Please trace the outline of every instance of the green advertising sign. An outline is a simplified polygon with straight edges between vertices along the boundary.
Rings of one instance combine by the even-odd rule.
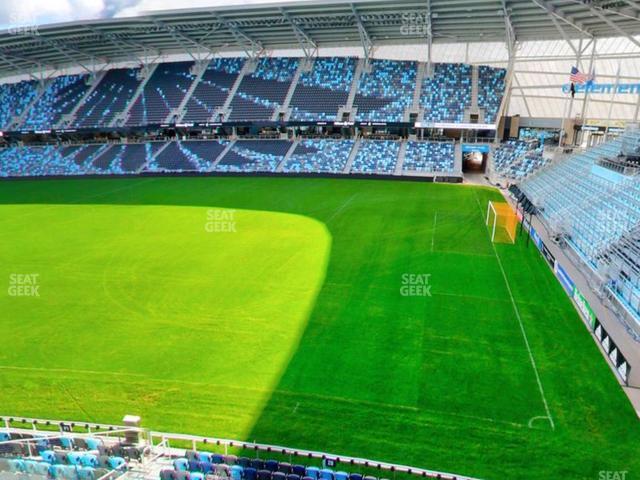
[[[596,317],[585,297],[581,294],[577,287],[574,286],[573,294],[572,297],[578,308],[583,317],[588,321],[592,329],[596,328],[595,327]]]

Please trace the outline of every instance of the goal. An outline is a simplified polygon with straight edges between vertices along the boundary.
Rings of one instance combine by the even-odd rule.
[[[489,201],[487,211],[486,224],[488,227],[492,242],[497,243],[515,243],[517,223],[518,223],[517,215],[508,203],[504,202],[499,202]]]

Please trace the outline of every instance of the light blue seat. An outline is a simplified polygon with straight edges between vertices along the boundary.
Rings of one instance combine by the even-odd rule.
[[[66,466],[58,464],[51,464],[53,465],[49,465],[48,472],[49,476],[54,479],[62,478],[64,474],[64,471]]]
[[[320,470],[320,480],[334,480],[334,473],[332,470],[328,469],[324,469]]]
[[[313,478],[315,480],[317,480],[319,477],[319,473],[320,471],[321,470],[316,467],[307,467],[306,472],[306,476]]]
[[[46,450],[41,452],[41,456],[43,461],[48,463],[50,464],[54,464],[56,459],[55,454],[52,450]]]
[[[69,452],[67,455],[67,461],[69,465],[73,465],[75,466],[80,465],[83,454],[78,452]]]
[[[192,480],[204,480],[204,476],[202,473],[198,472],[191,472],[189,475],[189,479]]]
[[[87,453],[86,453],[81,457],[80,461],[81,465],[85,467],[94,467],[94,468],[98,466],[98,459],[95,455]]]
[[[78,477],[79,480],[94,480],[95,478],[95,472],[94,468],[86,466],[84,466],[77,469],[77,473]]]
[[[341,471],[337,471],[339,472],[335,472],[334,477],[335,475],[335,480],[348,480],[349,476],[347,472]]]
[[[101,439],[90,437],[85,439],[87,446],[88,450],[98,450],[99,446],[103,443]]]
[[[242,480],[243,472],[243,467],[239,465],[233,465],[231,468],[231,476],[232,480]]]
[[[189,469],[189,464],[187,459],[185,458],[179,458],[175,460],[174,459],[173,466],[174,464],[174,469],[178,471],[188,471]]]
[[[22,472],[26,472],[26,468],[25,461],[21,459],[10,459],[9,462],[9,468],[11,472],[16,473]]]
[[[211,463],[212,461],[212,457],[210,453],[206,452],[197,452],[196,455],[197,460],[201,462],[206,462]]]
[[[111,469],[116,470],[122,468],[126,463],[125,459],[121,457],[116,456],[112,456],[110,457],[109,457],[107,462],[108,464]]]

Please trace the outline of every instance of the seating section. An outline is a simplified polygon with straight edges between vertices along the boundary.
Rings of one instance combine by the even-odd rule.
[[[354,140],[309,139],[301,141],[296,147],[293,153],[282,168],[284,172],[342,173],[345,169],[349,156],[354,145]]]
[[[187,93],[194,87],[184,109],[183,122],[204,122],[220,120],[213,117],[225,104],[245,64],[244,58],[216,58],[211,61],[195,86],[194,61],[158,63],[136,100],[131,104],[141,84],[139,68],[123,68],[108,70],[75,113],[75,118],[70,120],[72,126],[90,128],[111,126],[118,117],[119,126],[143,126],[175,121],[183,113],[177,111]],[[288,119],[294,121],[336,121],[339,108],[348,103],[358,62],[354,57],[321,57],[312,61],[311,69],[296,75],[301,59],[288,57],[264,57],[254,61],[253,72],[244,75],[230,103],[229,121],[271,121],[286,100],[293,80],[297,78],[289,104],[290,112]],[[0,128],[5,129],[37,98],[18,127],[25,129],[50,129],[58,125],[63,116],[74,110],[90,88],[87,75],[64,75],[49,81],[42,95],[38,97],[38,83],[32,81],[0,85]],[[407,122],[408,108],[413,104],[418,68],[418,62],[372,59],[363,71],[355,86],[354,105],[356,109],[355,120],[369,122]],[[422,81],[420,103],[426,122],[463,122],[465,109],[471,106],[473,68],[465,64],[443,63],[433,65]],[[504,94],[506,71],[501,68],[478,66],[478,105],[485,113],[484,122],[494,123]],[[119,115],[128,110],[127,120],[120,120]]]
[[[356,121],[374,121],[401,122],[404,118],[405,110],[412,105],[415,88],[417,69],[417,62],[403,61],[381,60],[376,59],[370,61],[370,72],[363,72],[362,76],[359,81],[354,103],[357,108]]]
[[[472,66],[465,64],[440,63],[432,65],[433,71],[431,76],[425,75],[422,86],[420,104],[424,111],[424,121],[429,122],[445,122],[460,123],[464,121],[464,109],[471,106],[472,98]]]
[[[290,106],[292,110],[290,120],[299,121],[335,121],[339,107],[346,105],[353,80],[357,59],[348,57],[331,57],[327,58],[316,58],[311,71],[302,73],[291,100]]]
[[[186,122],[204,122],[215,120],[213,117],[215,110],[223,106],[244,64],[244,60],[240,58],[216,58],[211,61],[187,103],[186,108],[186,113],[183,119]]]
[[[90,173],[89,166],[94,159],[106,149],[108,145],[85,145],[81,147],[59,148],[50,144],[49,146],[35,146],[11,147],[0,151],[0,176],[6,177],[13,176],[77,175]]]
[[[105,127],[110,125],[117,115],[126,109],[127,105],[133,97],[140,83],[137,77],[139,69],[114,69],[108,71],[100,82],[90,94],[76,113],[74,123],[76,127]]]
[[[484,118],[485,123],[495,123],[497,120],[497,114],[501,104],[505,88],[506,69],[480,65],[478,72],[478,107],[484,109],[485,113]]]
[[[403,171],[420,172],[429,172],[454,173],[454,144],[450,142],[420,141],[408,141],[403,166]]]
[[[275,172],[278,166],[283,160],[291,146],[291,142],[284,140],[238,140],[229,150],[217,165],[215,170],[222,172]]]
[[[400,147],[400,142],[391,140],[361,140],[358,152],[351,167],[351,173],[380,174],[390,174],[395,171]]]
[[[37,130],[53,128],[61,119],[63,115],[70,113],[82,98],[90,87],[87,83],[87,75],[65,75],[53,79],[44,92],[27,113],[21,128],[27,130]]]
[[[299,64],[299,59],[295,58],[281,57],[277,58],[260,58],[254,72],[244,76],[231,103],[231,114],[229,120],[234,121],[264,121],[271,120],[277,109],[281,107],[286,97]]]
[[[105,443],[101,438],[81,437],[59,437],[55,438],[37,437],[30,434],[19,434],[2,432],[1,441],[6,442],[12,440],[17,442],[0,443],[0,474],[12,474],[17,478],[36,478],[40,477],[65,480],[96,480],[110,473],[110,478],[115,478],[126,471],[128,467],[128,459],[140,460],[142,456],[142,448],[123,445],[117,442]]]
[[[213,163],[223,151],[229,142],[225,140],[219,141],[173,141],[156,156],[146,169],[150,171],[189,172],[187,171],[205,172],[211,170]]]
[[[175,62],[159,64],[147,82],[143,90],[130,110],[126,125],[131,126],[163,123],[168,118],[170,113],[180,105],[195,78],[191,72],[194,62]]]
[[[521,180],[546,165],[548,161],[543,155],[543,146],[536,146],[538,142],[527,142],[519,140],[510,140],[500,145],[493,153],[494,168],[496,172],[508,178],[516,180]]]
[[[521,189],[539,209],[540,214],[554,232],[561,234],[588,265],[610,276],[609,287],[631,310],[640,323],[640,312],[637,301],[639,294],[636,285],[635,253],[630,256],[628,252],[634,251],[640,222],[640,180],[637,176],[627,175],[611,170],[600,164],[601,160],[615,158],[621,153],[623,143],[640,144],[640,131],[626,132],[622,139],[619,138],[553,163],[519,185]]]
[[[159,142],[151,142],[153,143],[132,144],[112,145],[91,164],[91,169],[92,173],[105,174],[129,174],[138,172],[145,164],[151,161],[153,154],[164,144]]]
[[[237,457],[233,455],[212,454],[205,452],[187,451],[186,457],[173,460],[173,468],[167,468],[160,471],[159,480],[202,480],[209,475],[219,478],[227,478],[231,480],[384,480],[371,475],[364,475],[360,473],[350,473],[343,471],[278,461],[270,459],[265,460],[258,458]]]
[[[33,81],[22,81],[18,83],[4,84],[0,85],[0,130],[6,130],[10,129],[13,119],[19,117],[37,96],[37,83]]]

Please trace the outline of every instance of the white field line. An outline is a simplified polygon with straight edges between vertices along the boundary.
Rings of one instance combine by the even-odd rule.
[[[357,192],[356,192],[347,199],[347,200],[324,222],[328,224],[348,206],[358,194]]]
[[[437,223],[437,212],[435,212],[434,216],[432,233],[431,244],[431,251],[433,254],[434,250],[434,247],[435,235]]]
[[[527,334],[522,321],[518,307],[513,296],[511,288],[502,263],[493,242],[491,242],[491,245],[509,295],[514,312],[518,321],[519,325],[526,347],[531,364],[533,368],[536,380],[548,420],[553,430],[555,430],[555,426],[548,404],[537,366],[531,349]],[[474,194],[480,211],[481,217],[484,219],[483,211],[477,196],[474,191]]]

